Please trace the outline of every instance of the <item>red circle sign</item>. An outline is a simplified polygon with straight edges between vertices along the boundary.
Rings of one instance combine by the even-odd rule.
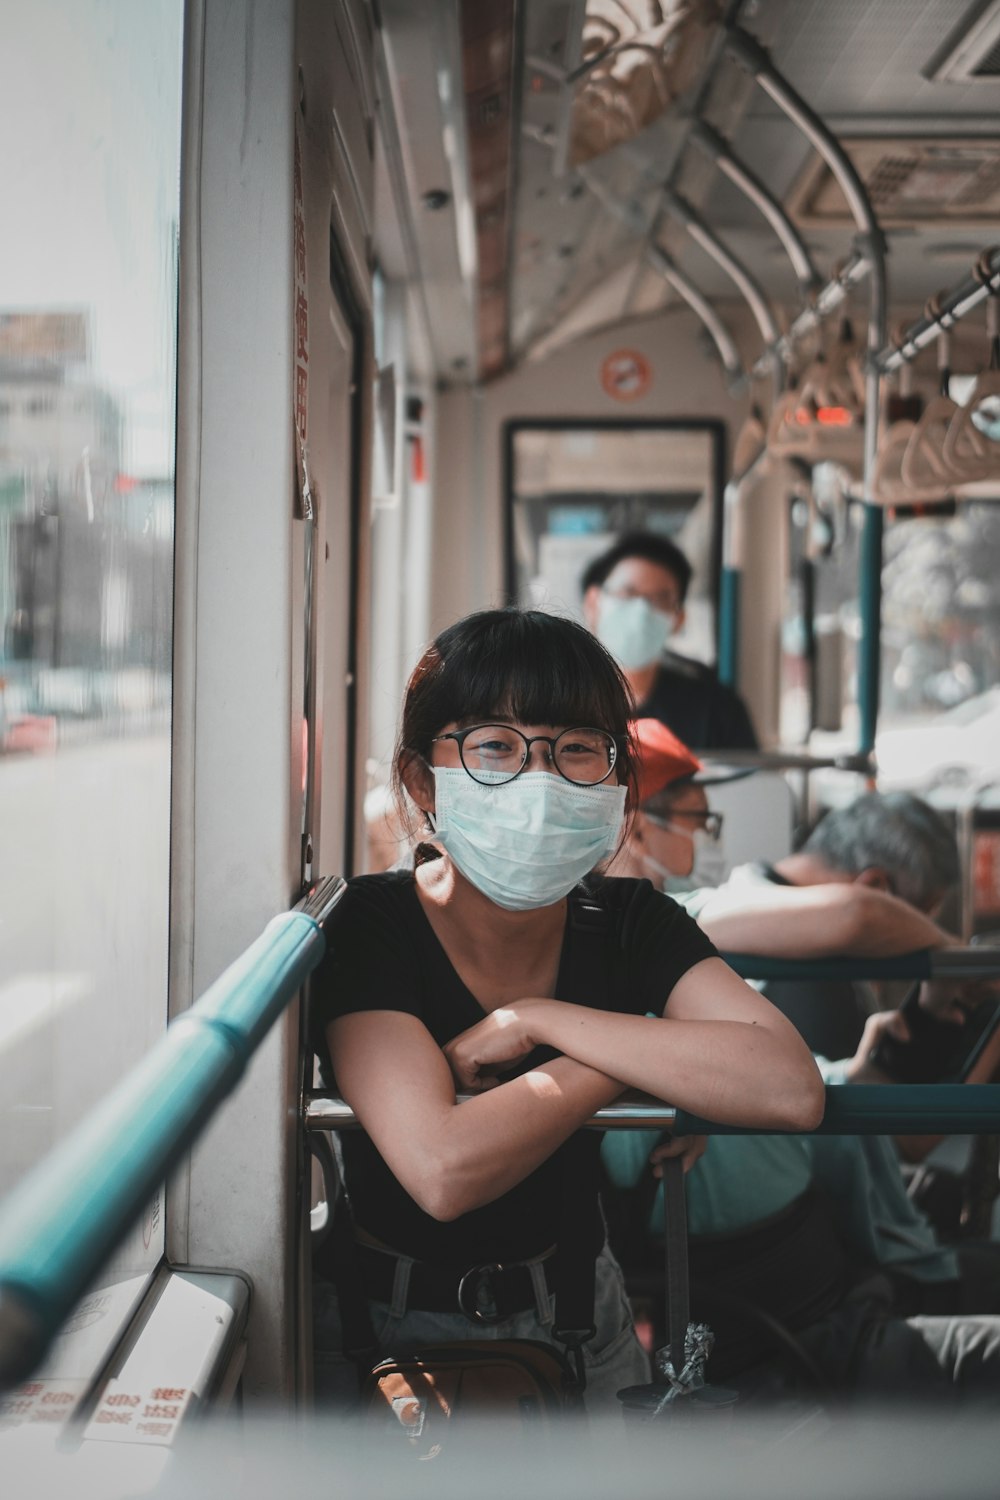
[[[630,349],[621,349],[611,353],[602,362],[600,376],[602,387],[607,394],[620,401],[630,401],[642,396],[648,391],[652,382],[652,369],[646,357],[638,351]]]

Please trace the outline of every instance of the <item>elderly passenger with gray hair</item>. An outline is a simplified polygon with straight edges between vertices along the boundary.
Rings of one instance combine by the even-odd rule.
[[[800,850],[772,864],[758,863],[737,867],[723,885],[677,896],[719,948],[727,951],[786,958],[816,959],[840,954],[879,957],[958,945],[959,940],[933,920],[960,876],[954,834],[936,810],[910,793],[872,793],[825,815]],[[768,986],[768,997],[793,1020],[814,1050],[836,1058],[855,1050],[870,1003],[848,985],[784,983]],[[920,999],[924,1008],[941,1016],[962,1019],[953,1005],[959,993],[953,983],[943,988],[927,983]]]

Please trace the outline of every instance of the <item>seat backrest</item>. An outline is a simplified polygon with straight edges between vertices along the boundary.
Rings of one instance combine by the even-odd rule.
[[[724,841],[727,864],[732,867],[757,860],[773,862],[788,855],[792,849],[794,822],[794,803],[791,788],[781,772],[758,771],[744,779],[709,787],[710,806],[724,815]]]

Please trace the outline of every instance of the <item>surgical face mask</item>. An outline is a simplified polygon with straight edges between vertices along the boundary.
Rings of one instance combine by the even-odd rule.
[[[550,772],[524,772],[512,780],[494,786],[477,783],[461,768],[433,767],[436,799],[434,834],[463,876],[497,905],[507,910],[531,910],[558,902],[618,844],[624,815],[626,788],[618,785],[577,786]]]
[[[644,597],[622,598],[601,592],[596,633],[600,641],[625,669],[637,669],[655,663],[674,628],[674,618],[653,608]]]
[[[694,881],[696,888],[717,886],[725,879],[728,869],[724,848],[721,839],[712,839],[704,829],[695,829],[690,835],[694,848],[694,856],[690,879]]]
[[[679,876],[644,852],[640,856],[644,866],[650,868],[652,881],[668,894],[681,894],[721,884],[728,873],[728,864],[721,840],[713,838],[702,828],[688,829],[646,814],[660,828],[689,840],[693,847],[692,868],[687,875]]]

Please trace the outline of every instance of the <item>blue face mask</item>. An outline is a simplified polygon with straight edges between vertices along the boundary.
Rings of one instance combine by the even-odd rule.
[[[596,633],[600,641],[624,668],[633,670],[650,665],[657,660],[667,640],[673,632],[674,621],[671,616],[653,608],[644,597],[622,598],[601,592]]]
[[[509,910],[535,909],[557,902],[617,846],[623,821],[626,791],[621,785],[577,786],[549,772],[526,772],[502,784],[490,786],[475,781],[461,768],[434,767],[435,795],[434,837],[441,843],[462,875],[499,907]]]

